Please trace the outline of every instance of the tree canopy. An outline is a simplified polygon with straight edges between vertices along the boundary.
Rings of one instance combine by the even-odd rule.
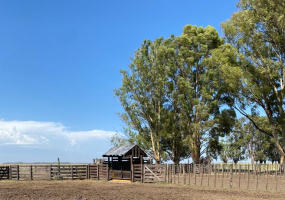
[[[285,157],[285,43],[285,2],[281,0],[240,0],[238,6],[240,11],[233,13],[232,18],[221,24],[225,37],[221,38],[215,29],[209,25],[205,28],[190,25],[186,25],[181,36],[165,38],[159,38],[153,41],[145,40],[142,45],[136,52],[127,71],[121,71],[123,78],[122,86],[114,91],[125,111],[121,116],[126,125],[126,130],[129,142],[138,143],[151,152],[157,163],[169,159],[176,163],[185,158],[191,156],[194,163],[198,163],[203,153],[214,158],[219,157],[225,160],[231,159],[235,162],[249,157],[255,161],[276,160],[276,151],[279,155],[279,159],[283,164]],[[246,117],[236,120],[236,112]],[[118,138],[119,142],[127,142]]]
[[[223,30],[225,34],[226,44],[222,46],[213,53],[213,59],[215,64],[219,65],[220,71],[220,77],[224,83],[226,97],[229,105],[233,107],[252,122],[258,130],[268,135],[273,139],[282,162],[284,161],[285,155],[285,119],[284,106],[285,101],[284,97],[285,91],[284,81],[285,77],[285,69],[284,65],[285,53],[285,19],[284,14],[285,12],[284,1],[280,0],[264,0],[260,1],[250,0],[241,0],[239,3],[239,12],[234,13],[231,19],[222,24]],[[252,116],[260,114],[259,111],[263,111],[267,117],[271,127],[270,131],[263,129]],[[281,136],[282,140],[278,140]]]

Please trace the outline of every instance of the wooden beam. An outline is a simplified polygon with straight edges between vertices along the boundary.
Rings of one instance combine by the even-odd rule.
[[[130,157],[131,173],[131,181],[134,182],[134,175],[133,162],[133,156]]]
[[[32,166],[31,164],[30,166],[30,178],[31,182],[33,179]]]
[[[108,157],[107,171],[107,179],[109,182],[109,169],[110,161],[110,157]]]

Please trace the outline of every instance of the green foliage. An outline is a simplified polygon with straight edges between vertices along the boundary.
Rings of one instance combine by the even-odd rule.
[[[129,131],[134,131],[138,134],[136,140],[143,148],[148,149],[152,148],[152,152],[154,157],[157,162],[161,161],[162,152],[160,143],[165,131],[166,110],[163,105],[166,101],[164,97],[165,91],[165,85],[167,78],[164,66],[161,61],[159,52],[160,48],[163,44],[163,39],[159,38],[153,42],[145,40],[140,49],[135,52],[135,56],[130,65],[130,72],[121,70],[123,77],[122,87],[116,90],[115,89],[115,94],[119,99],[126,113],[121,114],[121,118],[127,125]]]
[[[183,34],[179,37],[172,36],[166,39],[159,38],[153,42],[149,41],[145,41],[140,49],[136,51],[135,56],[130,66],[130,71],[120,71],[123,75],[123,82],[122,87],[114,91],[127,113],[120,114],[123,120],[131,130],[138,134],[136,142],[140,142],[146,149],[151,149],[153,155],[157,162],[161,160],[163,153],[167,153],[168,157],[178,164],[181,159],[189,157],[190,152],[194,162],[198,162],[200,157],[203,152],[202,147],[214,143],[209,141],[209,132],[214,126],[217,137],[221,132],[225,133],[229,131],[230,127],[223,127],[231,124],[229,115],[234,116],[230,110],[220,112],[221,101],[219,100],[220,94],[216,87],[212,77],[217,73],[217,68],[210,66],[208,60],[211,55],[211,51],[223,43],[217,32],[214,28],[209,26],[205,28],[188,25],[184,27]]]
[[[219,75],[220,81],[224,91],[223,98],[229,105],[237,110],[252,121],[257,129],[265,134],[271,135],[280,156],[284,161],[285,155],[285,116],[284,109],[285,101],[284,97],[285,91],[284,83],[285,79],[285,36],[285,8],[283,0],[264,0],[260,1],[252,0],[240,0],[239,5],[240,10],[232,15],[231,19],[222,24],[227,44],[214,51],[212,55],[211,64],[218,65],[220,70]],[[256,120],[250,116],[258,114],[258,109],[263,109],[267,117],[271,130],[266,130],[259,126]],[[280,136],[283,139],[281,144],[279,140]],[[252,113],[247,113],[249,108]]]
[[[278,152],[282,163],[285,158],[285,67],[285,2],[281,0],[239,0],[239,11],[233,14],[230,20],[222,23],[225,39],[220,38],[216,30],[210,26],[205,28],[188,25],[184,27],[182,35],[178,37],[160,38],[153,41],[146,40],[136,52],[129,67],[129,71],[121,71],[123,78],[122,87],[114,91],[119,99],[125,111],[120,116],[127,126],[125,130],[128,139],[113,138],[114,145],[128,142],[135,143],[150,151],[157,162],[166,159],[170,159],[177,163],[191,154],[193,160],[196,164],[203,153],[216,158],[219,154],[225,162],[230,159],[236,162],[249,156],[253,161],[276,160],[276,151]],[[248,119],[243,118],[236,121],[235,111],[238,111]],[[258,117],[261,109],[266,113],[266,118]],[[221,142],[220,138],[224,136],[225,140]]]

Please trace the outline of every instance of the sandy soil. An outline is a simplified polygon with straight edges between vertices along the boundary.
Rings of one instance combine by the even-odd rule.
[[[0,199],[77,199],[197,199],[201,200],[208,199],[224,200],[233,199],[244,199],[248,200],[257,199],[272,199],[276,200],[285,198],[285,192],[277,191],[267,191],[239,189],[219,189],[211,187],[203,187],[184,185],[158,184],[125,183],[118,183],[103,181],[83,180],[81,181],[0,181]]]

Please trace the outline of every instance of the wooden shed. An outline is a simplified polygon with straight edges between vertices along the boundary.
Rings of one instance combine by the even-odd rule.
[[[147,155],[139,146],[135,145],[127,145],[125,146],[113,147],[102,156],[108,158],[107,164],[108,163],[109,174],[109,179],[131,180],[133,181],[134,177],[134,170],[133,166],[136,165],[140,164],[144,164],[144,157],[147,157]]]

